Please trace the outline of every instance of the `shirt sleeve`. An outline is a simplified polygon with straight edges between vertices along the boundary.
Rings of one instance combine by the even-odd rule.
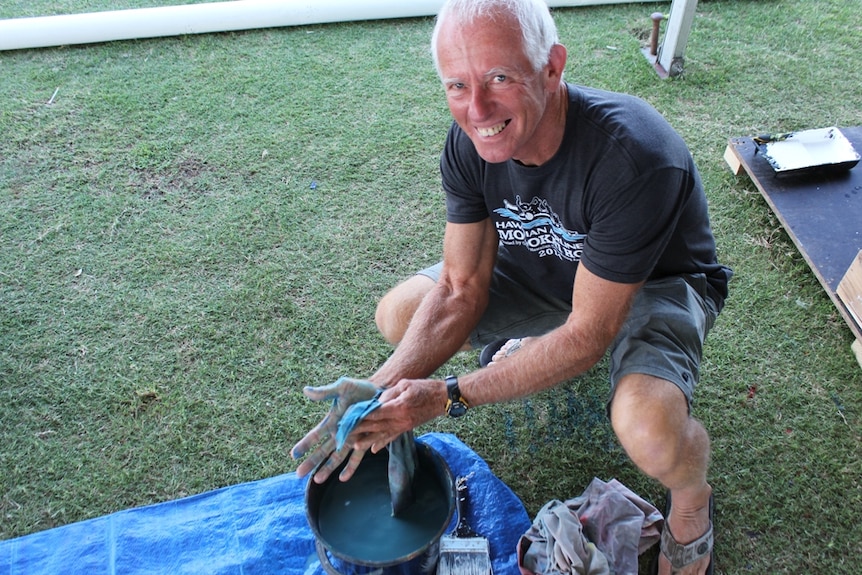
[[[453,121],[446,139],[440,162],[440,168],[443,188],[446,194],[447,221],[451,223],[473,223],[486,219],[489,215],[483,192],[483,172],[485,163],[479,156],[470,140]]]

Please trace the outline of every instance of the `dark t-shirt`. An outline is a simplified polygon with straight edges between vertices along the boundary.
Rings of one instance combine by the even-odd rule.
[[[570,302],[576,268],[581,262],[594,274],[613,282],[632,283],[686,273],[705,273],[716,307],[722,308],[731,271],[717,262],[715,244],[709,222],[706,199],[697,169],[683,140],[654,108],[636,97],[568,84],[569,106],[564,138],[555,156],[539,167],[526,167],[512,160],[491,164],[480,158],[468,136],[453,122],[441,159],[441,170],[449,223],[473,223],[491,217],[499,234],[502,255],[518,263],[526,274],[556,297]]]

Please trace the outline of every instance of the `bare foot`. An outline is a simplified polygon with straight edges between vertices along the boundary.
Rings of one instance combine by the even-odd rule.
[[[520,349],[529,338],[517,338],[513,339],[509,339],[493,356],[490,363],[487,365],[491,365],[511,355]]]

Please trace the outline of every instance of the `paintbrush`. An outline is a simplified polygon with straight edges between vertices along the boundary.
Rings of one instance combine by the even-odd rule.
[[[489,575],[493,573],[491,564],[488,540],[474,531],[467,522],[466,516],[468,501],[467,477],[459,477],[456,482],[456,508],[458,516],[458,523],[451,534],[440,539],[439,546],[439,561],[436,575]]]

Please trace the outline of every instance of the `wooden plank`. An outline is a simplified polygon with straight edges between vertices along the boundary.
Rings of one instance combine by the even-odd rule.
[[[837,289],[837,293],[855,321],[858,326],[862,326],[862,251],[860,251],[839,284]]]
[[[858,327],[862,330],[862,251],[860,251],[852,264],[838,286],[837,293],[840,298]],[[862,366],[862,340],[856,339],[851,346],[851,348],[860,366]]]
[[[848,308],[837,294],[838,285],[862,248],[862,165],[837,173],[791,177],[778,177],[768,162],[759,154],[751,137],[730,138],[729,145],[730,151],[752,180],[806,261],[857,339],[862,340],[862,330]],[[857,150],[862,150],[862,126],[839,128]]]
[[[862,366],[862,342],[858,338],[851,346],[852,351],[853,351],[858,362],[861,368]]]
[[[728,165],[731,171],[735,175],[739,175],[742,170],[742,163],[740,159],[736,155],[734,147],[730,145],[728,145],[724,153],[724,160]]]

